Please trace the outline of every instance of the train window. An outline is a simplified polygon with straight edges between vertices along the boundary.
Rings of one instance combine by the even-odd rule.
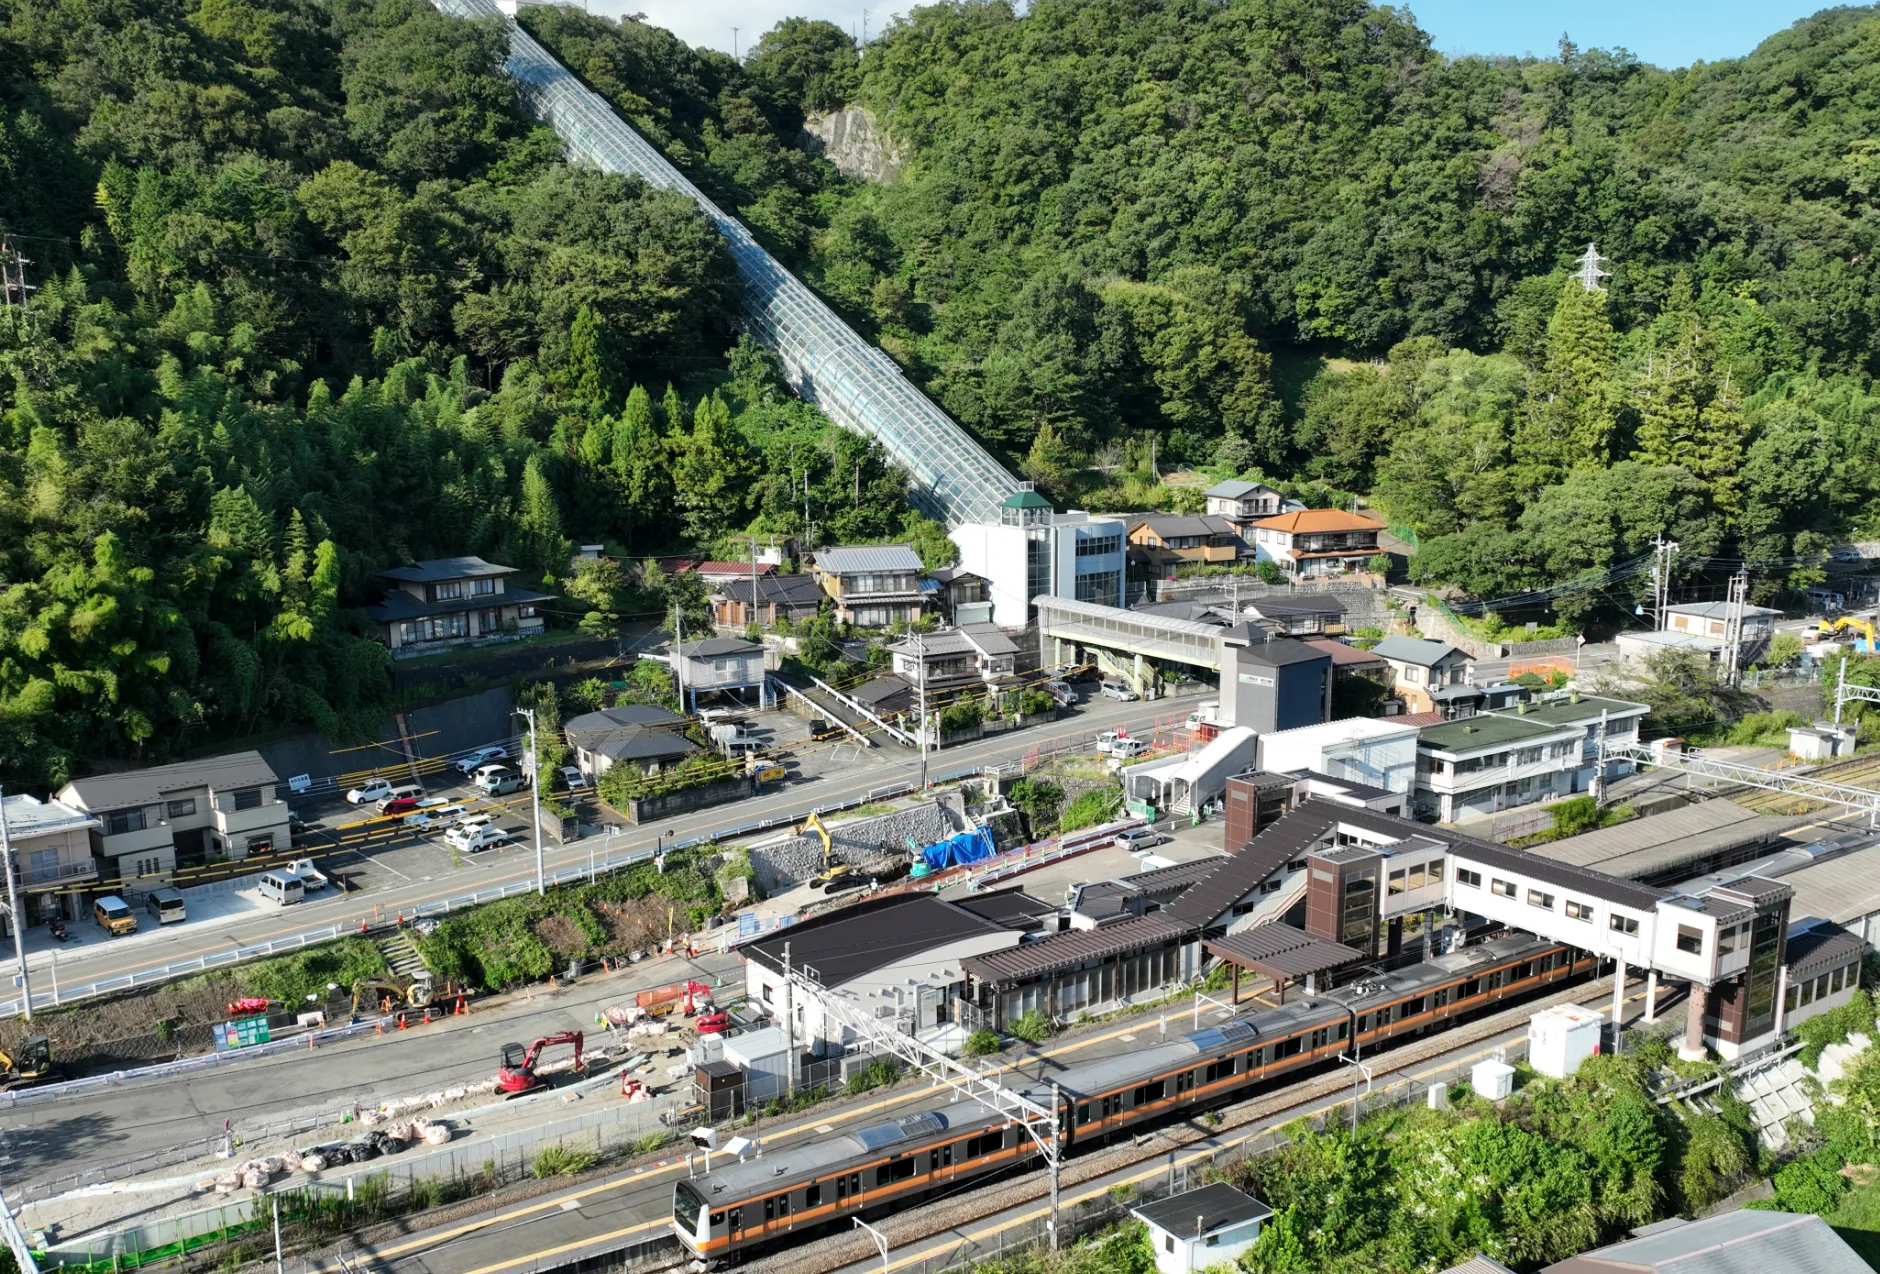
[[[910,1179],[914,1174],[916,1165],[915,1160],[905,1157],[880,1166],[876,1170],[876,1187],[882,1187],[892,1183]]]
[[[1344,1041],[1348,1038],[1349,1028],[1349,1022],[1340,1022],[1336,1026],[1333,1038],[1340,1041]]]
[[[1209,1064],[1206,1069],[1205,1076],[1205,1082],[1211,1084],[1232,1076],[1235,1072],[1235,1060],[1232,1056]]]
[[[1416,997],[1403,1003],[1400,1007],[1400,1015],[1405,1017],[1423,1013],[1426,1008],[1426,997]]]
[[[1459,992],[1460,998],[1470,998],[1480,994],[1482,987],[1480,978],[1473,978],[1465,981],[1462,985]]]
[[[764,1216],[767,1223],[776,1220],[776,1199],[774,1198],[767,1198],[764,1203]]]
[[[1246,1069],[1250,1071],[1260,1068],[1265,1063],[1266,1053],[1264,1046],[1251,1051],[1247,1056]]]
[[[975,1158],[990,1154],[1001,1148],[1001,1134],[997,1131],[970,1138],[967,1143],[966,1158]]]
[[[1515,981],[1522,981],[1532,977],[1534,970],[1532,961],[1520,963],[1515,969],[1511,978]]]
[[[1076,1122],[1080,1124],[1088,1122],[1090,1117],[1089,1112],[1090,1106],[1087,1103],[1078,1105],[1076,1115]]]
[[[1438,1008],[1447,1005],[1449,998],[1450,988],[1441,988],[1432,993],[1432,1006]]]
[[[715,1212],[710,1215],[710,1226],[715,1230],[724,1223],[725,1216],[724,1212]]]
[[[941,1148],[939,1152],[939,1164],[943,1167],[951,1167],[953,1160],[953,1146],[949,1143]]]
[[[1302,1041],[1301,1037],[1294,1037],[1276,1042],[1273,1046],[1273,1060],[1277,1061],[1297,1055],[1301,1051]]]
[[[1361,1034],[1370,1030],[1372,1024],[1371,1019],[1371,1015],[1367,1013],[1358,1015],[1357,1020],[1357,1031]]]
[[[743,1229],[741,1208],[734,1208],[729,1210],[728,1221],[728,1231],[737,1233]]]
[[[789,1193],[776,1196],[777,1214],[778,1219],[788,1218],[791,1211],[791,1201]]]
[[[806,1209],[820,1206],[822,1199],[822,1188],[820,1183],[810,1183],[805,1190],[804,1205]]]
[[[1133,1092],[1132,1106],[1140,1106],[1150,1102],[1162,1100],[1166,1095],[1166,1081],[1160,1080],[1137,1087]]]
[[[1328,1028],[1320,1028],[1311,1032],[1309,1047],[1314,1050],[1322,1049],[1326,1044],[1328,1039]]]
[[[861,1182],[861,1174],[857,1172],[849,1174],[848,1180],[849,1184],[849,1193],[854,1196],[858,1196],[862,1193]]]
[[[848,1177],[845,1175],[836,1177],[836,1189],[838,1202],[847,1197],[848,1193]]]
[[[1506,971],[1496,970],[1487,975],[1485,979],[1485,985],[1488,990],[1495,990],[1504,985]]]
[[[1195,1080],[1195,1071],[1183,1071],[1176,1076],[1176,1088],[1178,1093],[1184,1092],[1193,1088]],[[1837,980],[1836,989],[1840,988]]]

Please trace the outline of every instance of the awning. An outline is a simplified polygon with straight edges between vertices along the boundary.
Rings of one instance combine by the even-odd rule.
[[[1340,968],[1367,959],[1365,953],[1345,945],[1318,938],[1283,923],[1268,923],[1206,941],[1204,950],[1225,962],[1275,978],[1299,978]]]

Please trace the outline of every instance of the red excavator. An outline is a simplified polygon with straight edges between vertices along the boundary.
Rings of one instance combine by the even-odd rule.
[[[534,1069],[544,1048],[561,1044],[572,1044],[574,1052],[574,1071],[581,1074],[584,1042],[584,1034],[580,1031],[562,1031],[539,1038],[525,1048],[521,1043],[509,1043],[502,1046],[496,1092],[503,1097],[517,1096],[542,1087]]]

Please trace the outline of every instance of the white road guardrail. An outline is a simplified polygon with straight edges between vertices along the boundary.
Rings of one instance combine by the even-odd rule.
[[[337,922],[276,939],[75,986],[62,986],[55,992],[35,986],[31,1002],[35,1010],[50,1009],[91,998],[123,992],[193,974],[237,964],[353,934],[379,932],[397,927],[397,921],[381,920],[362,929],[346,922]],[[772,817],[722,828],[665,846],[667,851],[709,844],[802,821],[808,812],[826,814],[912,790],[917,785],[906,783],[871,790],[865,797],[816,806],[813,811]],[[654,859],[658,851],[652,846],[616,853],[597,846],[594,856],[545,874],[546,885],[559,886]],[[400,914],[408,921],[441,917],[461,909],[535,890],[535,881],[531,878],[439,901],[417,904]],[[0,1017],[18,1017],[22,1011],[17,972],[11,978],[16,994],[0,1002]],[[626,833],[614,830],[596,839],[610,843]],[[253,1050],[243,1050],[236,1055],[253,1055]],[[23,1094],[4,1094],[9,1099]]]

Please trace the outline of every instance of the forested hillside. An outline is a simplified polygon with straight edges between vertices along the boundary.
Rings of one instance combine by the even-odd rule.
[[[124,761],[301,721],[336,728],[386,705],[387,655],[352,628],[343,612],[374,597],[370,572],[408,558],[478,552],[540,576],[566,570],[569,539],[606,540],[636,552],[710,540],[750,522],[794,530],[811,474],[814,518],[849,535],[898,532],[905,480],[868,446],[782,394],[764,357],[730,342],[735,273],[716,233],[689,199],[563,164],[555,137],[527,123],[501,70],[502,31],[442,17],[424,0],[0,0],[0,227],[29,261],[32,304],[0,315],[0,778],[54,784],[78,763]]]
[[[1773,563],[1756,585],[1764,597],[1811,578],[1809,562],[1834,536],[1874,530],[1880,414],[1869,380],[1880,368],[1875,196],[1880,164],[1880,18],[1872,8],[1831,10],[1770,38],[1748,58],[1672,72],[1564,44],[1556,59],[1442,59],[1406,13],[1353,0],[1038,0],[1019,18],[1003,1],[919,7],[858,54],[828,23],[784,23],[738,65],[681,48],[661,31],[560,9],[526,10],[531,27],[908,368],[949,410],[1064,500],[1115,508],[1180,497],[1152,485],[1149,439],[1160,457],[1367,496],[1424,540],[1416,573],[1494,597],[1632,556],[1664,529],[1688,550]],[[908,157],[895,186],[850,181],[802,163],[798,126],[805,112],[846,102],[865,105]],[[1590,297],[1566,277],[1591,241],[1612,273]],[[1627,599],[1588,594],[1573,605],[1620,607]]]

